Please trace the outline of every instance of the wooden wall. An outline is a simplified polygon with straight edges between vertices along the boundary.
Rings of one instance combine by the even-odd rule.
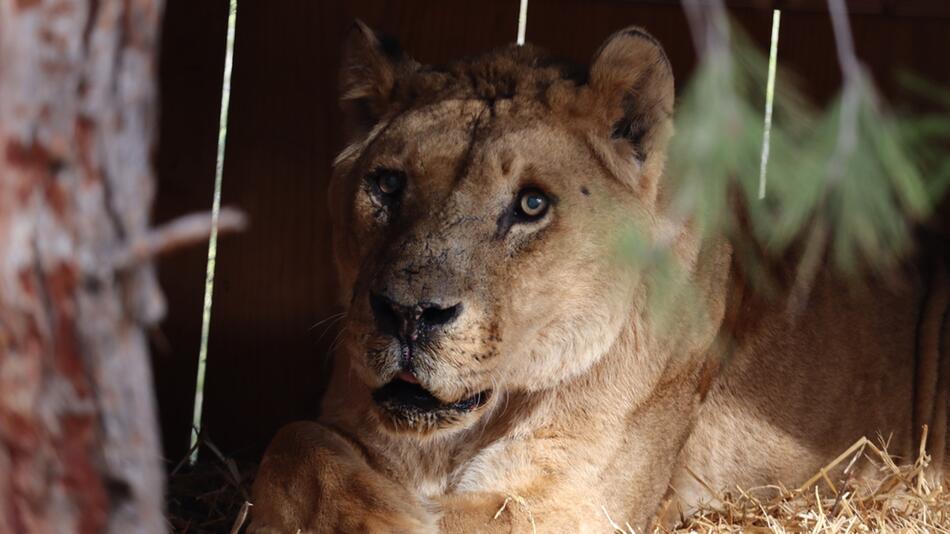
[[[220,244],[206,388],[205,423],[212,439],[229,454],[257,453],[281,423],[316,414],[327,371],[327,352],[336,332],[332,325],[310,328],[336,311],[325,190],[333,156],[341,147],[335,86],[339,46],[354,16],[399,39],[415,58],[425,62],[442,62],[512,41],[516,35],[518,0],[240,0],[223,192],[224,204],[242,207],[251,217],[251,228],[241,236],[225,238]],[[159,220],[210,206],[228,0],[168,0],[161,71],[162,109],[161,142],[157,157],[160,190],[154,217]],[[607,35],[631,23],[643,26],[663,42],[674,65],[680,87],[695,64],[695,53],[678,2],[617,0],[531,0],[527,39],[575,61],[586,61]],[[187,446],[198,344],[206,249],[198,248],[162,260],[160,269],[171,312],[154,344],[154,362],[167,458],[179,459]],[[944,51],[950,43],[950,12],[942,0],[859,0],[851,3],[858,52],[890,95],[899,95],[895,74],[899,70],[915,71],[938,83],[950,86]],[[814,0],[736,0],[734,14],[758,42],[765,43],[771,26],[771,5],[784,5],[780,59],[798,73],[808,92],[819,99],[832,95],[839,82],[830,24]]]

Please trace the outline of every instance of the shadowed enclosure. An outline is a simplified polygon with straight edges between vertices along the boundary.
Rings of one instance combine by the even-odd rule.
[[[424,63],[440,63],[516,40],[519,1],[420,0],[296,1],[240,0],[222,204],[242,207],[252,224],[246,233],[220,241],[209,348],[204,423],[210,438],[228,454],[257,454],[279,426],[291,420],[316,415],[328,373],[327,354],[336,334],[332,315],[337,312],[333,268],[330,256],[326,190],[332,159],[343,144],[336,88],[340,45],[353,17],[399,39],[409,53]],[[162,120],[158,156],[157,223],[210,206],[228,4],[226,0],[169,0],[164,21],[160,78]],[[576,62],[587,62],[606,35],[631,24],[643,26],[662,42],[673,65],[679,90],[697,63],[685,16],[677,2],[608,0],[532,0],[529,11],[526,40]],[[169,314],[152,346],[166,459],[178,460],[187,450],[199,337],[206,250],[196,247],[159,261],[160,277],[169,301]],[[849,2],[858,56],[867,64],[885,94],[898,101],[902,94],[897,75],[903,71],[919,74],[938,86],[950,83],[945,55],[933,48],[950,34],[950,7],[937,0],[867,0]],[[831,96],[841,85],[832,31],[822,0],[748,1],[728,2],[736,19],[763,49],[768,46],[772,7],[783,8],[780,63],[797,74],[806,93],[821,101]]]

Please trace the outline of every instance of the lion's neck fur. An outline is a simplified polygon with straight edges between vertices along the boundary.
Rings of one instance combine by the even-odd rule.
[[[555,386],[538,391],[509,391],[500,396],[478,424],[468,429],[420,438],[404,435],[393,435],[380,428],[367,429],[365,423],[372,409],[368,403],[356,401],[356,388],[350,388],[344,402],[351,409],[328,408],[327,413],[337,414],[335,426],[353,432],[359,441],[371,447],[370,455],[379,457],[379,463],[392,466],[398,478],[425,495],[434,496],[457,491],[476,491],[502,487],[516,488],[531,481],[518,479],[519,474],[531,472],[527,465],[557,461],[562,454],[573,454],[574,472],[560,473],[558,477],[577,477],[579,483],[588,484],[617,463],[626,464],[632,456],[640,455],[646,458],[660,454],[675,454],[684,441],[694,405],[696,385],[700,372],[697,355],[674,354],[674,348],[655,335],[655,327],[641,314],[646,298],[642,295],[631,307],[631,316],[614,342],[589,370]],[[671,429],[664,440],[645,440],[637,429],[670,410],[676,412],[682,428]],[[537,448],[538,439],[557,438],[558,448]],[[666,480],[657,480],[656,485],[666,484]],[[662,399],[654,393],[663,390]]]

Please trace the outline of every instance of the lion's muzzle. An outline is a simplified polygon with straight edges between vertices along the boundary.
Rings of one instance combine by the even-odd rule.
[[[410,382],[398,377],[372,393],[372,397],[387,423],[397,430],[427,431],[452,424],[464,415],[485,405],[491,396],[491,390],[482,391],[454,402],[443,402],[419,384]]]

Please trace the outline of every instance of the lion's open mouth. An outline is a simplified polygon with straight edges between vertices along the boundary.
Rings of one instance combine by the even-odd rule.
[[[441,401],[420,385],[403,380],[397,378],[373,392],[373,399],[379,406],[390,412],[394,412],[422,414],[450,411],[455,412],[469,412],[485,404],[490,396],[490,390],[483,391],[471,396],[452,403],[445,403]]]

